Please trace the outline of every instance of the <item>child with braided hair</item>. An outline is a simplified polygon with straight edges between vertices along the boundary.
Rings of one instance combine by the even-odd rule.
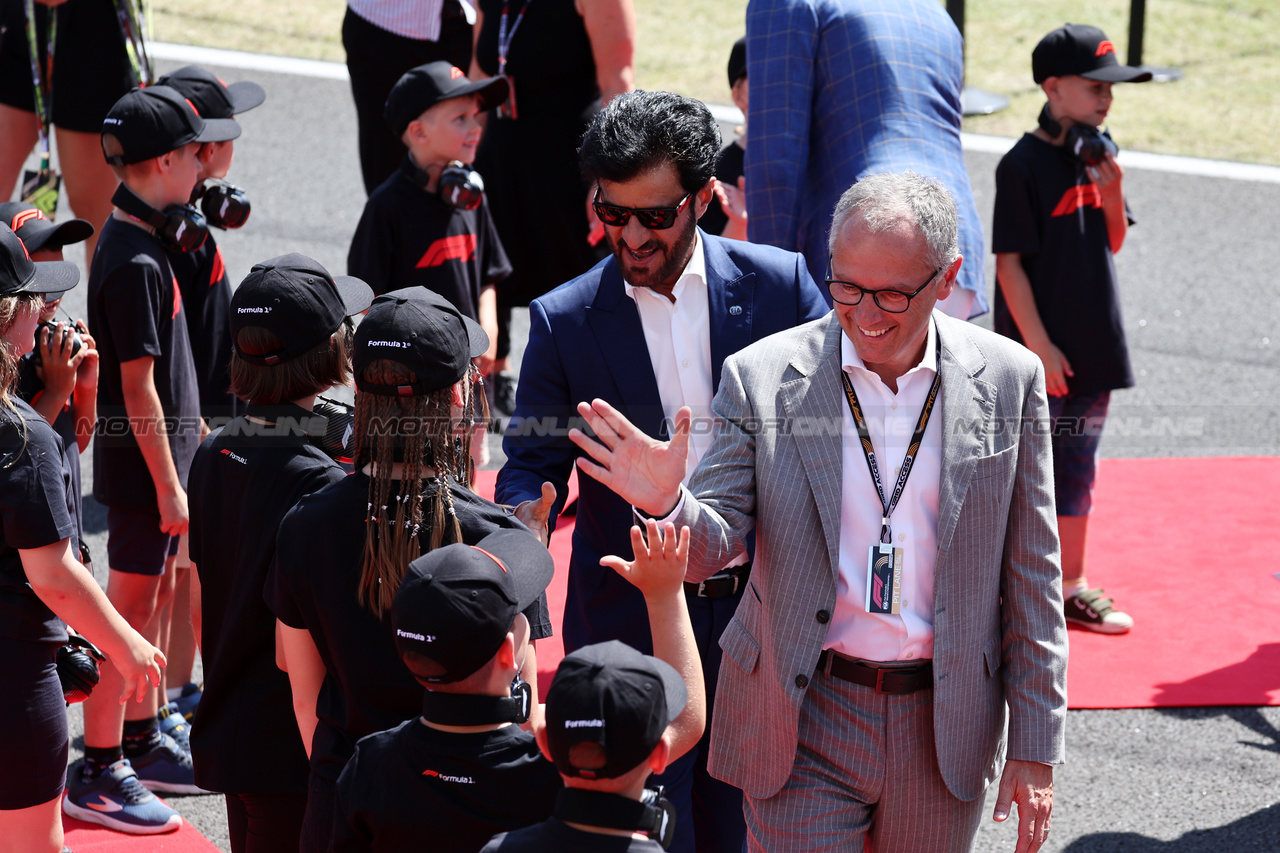
[[[458,542],[474,544],[500,528],[523,528],[516,516],[470,491],[469,419],[481,396],[474,392],[472,359],[488,348],[487,334],[439,295],[417,286],[378,297],[357,329],[355,343],[355,473],[301,500],[280,525],[276,557],[264,594],[278,621],[279,658],[290,677],[295,712],[311,766],[301,851],[328,851],[338,777],[360,737],[393,727],[421,712],[423,689],[400,663],[390,619],[391,604],[411,560],[438,547]],[[551,636],[550,620],[544,597],[526,611],[533,639]],[[536,660],[525,667],[526,676],[536,676]]]

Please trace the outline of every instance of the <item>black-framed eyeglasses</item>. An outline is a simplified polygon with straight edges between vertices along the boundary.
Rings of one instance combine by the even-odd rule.
[[[871,294],[876,305],[882,310],[889,313],[903,313],[908,309],[911,299],[917,296],[936,279],[946,266],[941,266],[935,270],[923,284],[910,293],[891,289],[871,290],[852,283],[833,279],[831,267],[829,263],[826,279],[826,284],[833,301],[845,305],[858,305],[865,294]]]
[[[680,213],[688,203],[694,193],[687,194],[677,206],[668,208],[652,208],[638,209],[606,204],[599,201],[599,187],[597,186],[593,200],[593,208],[603,224],[610,226],[622,227],[628,223],[631,216],[635,215],[642,226],[652,230],[664,230],[672,227]]]

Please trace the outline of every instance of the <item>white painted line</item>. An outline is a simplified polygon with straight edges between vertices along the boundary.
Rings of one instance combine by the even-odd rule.
[[[153,42],[148,46],[150,55],[156,58],[172,61],[345,81],[350,80],[346,66],[341,63],[284,57],[169,43]],[[1125,167],[1204,177],[1209,177],[1265,183],[1280,184],[1280,167],[1212,160],[1125,150],[1121,152],[1120,162]],[[962,144],[966,150],[999,154],[1006,152],[1017,140],[1003,137],[961,133]],[[732,105],[707,105],[718,122],[735,125],[743,124],[743,114]]]
[[[209,65],[318,78],[348,81],[349,75],[346,66],[342,63],[277,56],[169,43],[154,42],[147,45],[151,57],[183,63]]]

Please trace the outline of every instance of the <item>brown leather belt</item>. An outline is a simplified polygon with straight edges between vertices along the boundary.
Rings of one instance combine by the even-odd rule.
[[[820,656],[817,672],[874,689],[876,693],[891,694],[906,694],[933,686],[932,661],[925,661],[911,666],[883,665],[849,659],[827,649]]]
[[[751,570],[751,563],[740,566],[736,566],[710,577],[699,583],[684,582],[684,589],[687,595],[711,599],[719,599],[732,597],[744,590]]]

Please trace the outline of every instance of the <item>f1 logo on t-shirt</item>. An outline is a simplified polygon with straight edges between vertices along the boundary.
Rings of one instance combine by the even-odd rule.
[[[460,234],[439,239],[432,243],[417,263],[416,268],[421,269],[439,266],[451,260],[457,260],[464,263],[472,259],[475,253],[478,238],[473,234]]]
[[[1082,208],[1092,208],[1101,209],[1103,205],[1099,189],[1095,184],[1090,183],[1069,187],[1052,212],[1051,217],[1067,216]]]
[[[182,300],[180,288],[175,276],[172,280],[173,296],[173,311],[171,319],[176,319],[181,311],[182,307]]]

